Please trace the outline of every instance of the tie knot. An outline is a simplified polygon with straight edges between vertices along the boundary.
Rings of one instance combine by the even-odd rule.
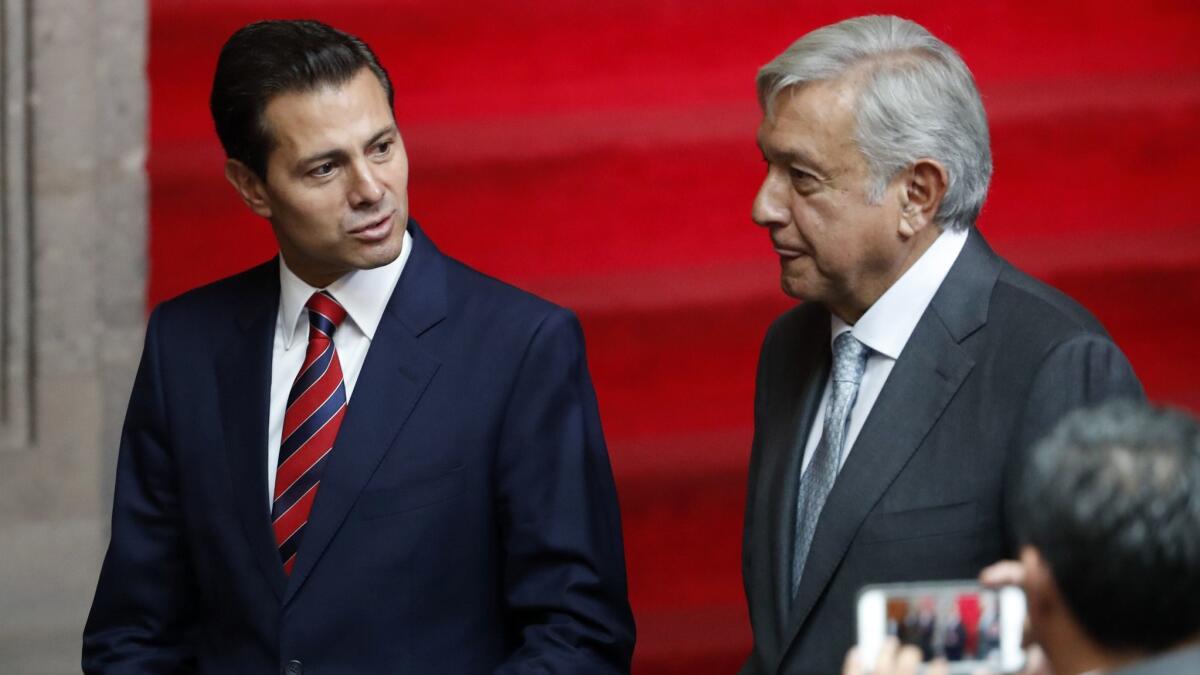
[[[834,353],[833,378],[835,382],[849,382],[857,384],[861,380],[870,349],[854,337],[850,331],[846,331],[836,337],[834,343]]]
[[[313,294],[305,305],[309,313],[310,327],[322,333],[328,337],[332,337],[334,331],[346,317],[346,310],[326,291],[320,291]]]

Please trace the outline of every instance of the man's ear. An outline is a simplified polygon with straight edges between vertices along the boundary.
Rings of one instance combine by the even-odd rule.
[[[1036,548],[1026,545],[1021,550],[1020,559],[1024,569],[1024,580],[1022,585],[1027,597],[1028,611],[1032,621],[1035,625],[1040,617],[1055,614],[1063,609],[1063,600],[1052,570]]]
[[[237,159],[227,159],[225,166],[225,175],[228,180],[238,192],[244,202],[258,215],[264,218],[270,218],[272,213],[264,181],[248,167]]]
[[[909,239],[926,228],[934,225],[934,220],[948,185],[948,174],[943,166],[935,160],[927,158],[917,160],[904,174],[900,195],[902,211],[898,230],[903,239]]]

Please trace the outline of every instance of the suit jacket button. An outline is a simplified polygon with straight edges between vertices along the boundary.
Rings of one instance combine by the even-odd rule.
[[[298,660],[290,660],[283,669],[284,675],[302,675],[303,671],[302,663]]]

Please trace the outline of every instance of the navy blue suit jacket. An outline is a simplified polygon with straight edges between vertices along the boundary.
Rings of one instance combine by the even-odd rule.
[[[267,421],[273,337],[279,297],[277,260],[163,303],[152,314],[121,440],[110,544],[83,639],[85,672],[524,673],[627,673],[634,641],[616,496],[578,321],[570,312],[476,272],[447,257],[410,221],[414,248],[374,337],[321,483],[293,573],[285,577],[270,531],[266,476]]]

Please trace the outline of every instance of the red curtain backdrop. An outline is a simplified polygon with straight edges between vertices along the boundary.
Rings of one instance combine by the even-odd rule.
[[[756,69],[805,32],[829,22],[864,13],[894,13],[917,20],[959,50],[977,77],[991,121],[996,178],[978,226],[1004,256],[1075,297],[1097,314],[1127,353],[1152,397],[1200,410],[1200,218],[1194,206],[1200,167],[1200,5],[1193,0],[1062,2],[722,2],[715,0],[496,2],[252,0],[150,0],[150,304],[262,261],[275,252],[269,228],[242,205],[222,177],[222,155],[207,112],[207,95],[219,46],[236,27],[259,18],[314,17],[359,35],[374,47],[396,83],[396,114],[411,158],[411,211],[444,252],[574,309],[581,315],[622,504],[632,600],[640,628],[635,673],[727,673],[735,671],[751,642],[740,583],[740,541],[756,355],[765,327],[791,303],[778,290],[777,265],[766,235],[749,220],[750,205],[764,170],[753,139],[759,117],[752,82]]]

